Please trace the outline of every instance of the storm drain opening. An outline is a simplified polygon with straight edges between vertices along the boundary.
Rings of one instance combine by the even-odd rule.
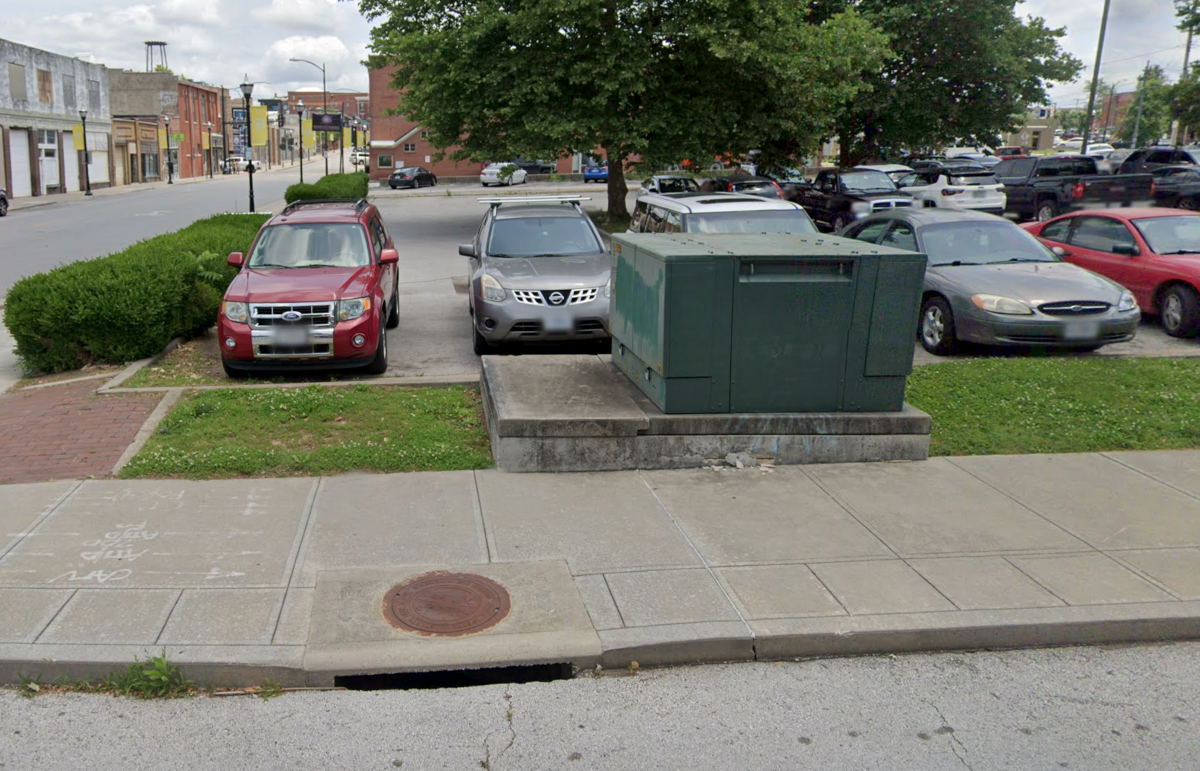
[[[363,675],[334,676],[334,686],[352,690],[399,690],[460,688],[501,684],[519,684],[572,679],[574,674],[572,663],[557,663],[488,668],[465,670],[453,670]]]

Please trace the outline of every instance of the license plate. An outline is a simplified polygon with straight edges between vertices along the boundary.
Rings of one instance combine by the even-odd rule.
[[[570,331],[572,325],[570,318],[565,318],[551,317],[545,323],[545,329],[549,332],[563,332]]]
[[[1063,332],[1063,336],[1065,340],[1092,340],[1100,337],[1100,323],[1097,321],[1076,321],[1065,324]]]
[[[286,346],[303,346],[309,344],[308,330],[301,328],[290,328],[282,327],[275,330],[275,341],[277,345]]]
[[[973,196],[976,198],[982,198],[987,195],[987,191],[979,190],[973,192]]]

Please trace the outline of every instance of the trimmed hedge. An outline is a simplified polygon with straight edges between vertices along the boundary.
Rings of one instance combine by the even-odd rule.
[[[289,186],[285,192],[285,201],[290,204],[298,200],[325,199],[332,198],[361,199],[367,195],[369,178],[366,172],[354,172],[352,173],[326,175],[313,184],[297,184]]]
[[[8,291],[3,320],[17,342],[16,351],[28,372],[53,372],[76,369],[92,362],[121,363],[157,354],[172,338],[205,330],[215,323],[222,295],[237,271],[225,263],[229,251],[246,251],[268,216],[225,214],[200,220],[177,232],[154,237],[107,256],[73,263],[21,279]]]

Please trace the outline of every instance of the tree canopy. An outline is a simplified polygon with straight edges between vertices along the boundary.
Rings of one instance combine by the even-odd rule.
[[[453,147],[455,159],[499,159],[513,156],[556,157],[576,151],[604,150],[609,162],[609,211],[625,213],[623,164],[635,156],[650,166],[690,159],[701,162],[729,153],[739,156],[777,137],[786,137],[794,149],[807,152],[832,131],[837,109],[865,89],[858,73],[880,67],[886,55],[886,37],[850,7],[814,21],[803,3],[781,0],[360,0],[359,9],[373,21],[370,66],[397,66],[393,84],[401,93],[398,111],[421,124],[438,147]]]

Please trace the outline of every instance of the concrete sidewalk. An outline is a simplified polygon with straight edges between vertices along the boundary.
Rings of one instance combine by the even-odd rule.
[[[5,486],[0,519],[0,682],[95,675],[162,649],[197,682],[229,684],[326,684],[345,674],[554,662],[606,667],[895,651],[1200,637],[1200,451],[936,459],[922,462],[765,468],[543,475],[483,471],[198,482],[93,480]],[[512,595],[510,615],[488,631],[462,637],[430,637],[389,627],[380,611],[386,589],[434,569],[491,577]]]

